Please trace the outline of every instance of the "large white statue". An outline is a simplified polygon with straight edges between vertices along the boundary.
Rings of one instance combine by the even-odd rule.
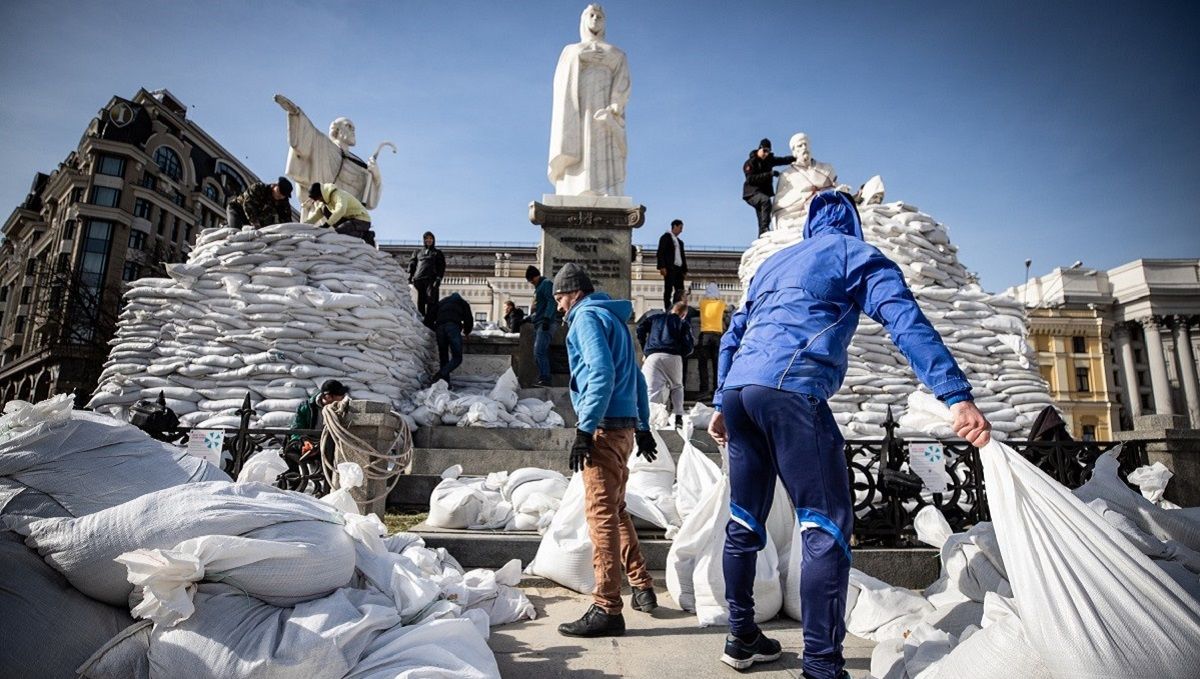
[[[382,186],[381,174],[377,162],[380,151],[386,146],[396,153],[396,146],[390,142],[382,142],[366,163],[348,149],[357,144],[354,124],[348,118],[339,117],[330,124],[328,135],[322,134],[299,107],[281,94],[276,94],[274,100],[287,112],[289,153],[285,173],[300,187],[299,195],[305,198],[312,183],[332,183],[355,196],[367,209],[373,209],[378,205]],[[302,203],[302,219],[306,219],[313,209],[312,201],[305,199]]]
[[[625,109],[630,95],[630,79],[626,56],[621,50],[605,41],[605,13],[599,5],[591,4],[581,15],[579,43],[567,45],[560,55],[554,76],[553,99],[548,175],[558,195],[623,196],[626,159]]]
[[[801,132],[792,136],[789,142],[791,153],[797,160],[781,173],[778,182],[773,212],[776,229],[802,228],[805,222],[808,206],[812,198],[821,191],[837,187],[837,173],[830,164],[815,161],[812,156],[808,136]]]

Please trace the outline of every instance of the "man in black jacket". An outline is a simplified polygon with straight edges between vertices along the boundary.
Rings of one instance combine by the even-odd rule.
[[[772,199],[774,195],[774,178],[781,174],[774,167],[791,164],[796,160],[794,156],[777,157],[773,155],[770,140],[764,138],[757,149],[750,152],[748,160],[744,163],[743,170],[745,177],[743,188],[743,200],[755,209],[758,222],[758,237],[770,228],[772,210]]]
[[[438,302],[433,308],[433,312],[425,322],[435,328],[439,354],[439,370],[433,380],[443,379],[449,382],[450,373],[462,363],[463,347],[463,337],[470,334],[473,328],[473,316],[470,304],[457,293],[452,293]]]
[[[664,310],[670,309],[673,304],[681,300],[684,295],[684,281],[687,271],[687,263],[683,240],[677,238],[683,229],[683,220],[676,219],[671,222],[669,231],[664,233],[660,238],[656,254],[658,271],[664,278]]]
[[[506,300],[504,307],[504,325],[508,333],[520,333],[520,327],[525,321],[525,314],[524,310],[516,306],[512,300]]]
[[[440,283],[445,274],[446,264],[442,251],[435,246],[436,240],[432,232],[428,231],[423,234],[424,248],[414,251],[409,264],[409,281],[417,290],[417,311],[424,319],[430,316],[430,309],[438,303],[440,291]]]

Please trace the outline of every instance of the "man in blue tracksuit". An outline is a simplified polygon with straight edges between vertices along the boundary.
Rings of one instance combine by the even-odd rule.
[[[753,619],[753,584],[757,554],[766,544],[765,526],[778,474],[794,505],[804,530],[801,588],[804,641],[803,675],[811,679],[846,677],[843,668],[844,613],[850,563],[850,541],[854,515],[842,438],[826,400],[840,389],[847,367],[847,350],[862,312],[884,325],[923,383],[952,408],[955,431],[977,447],[988,441],[990,425],[973,403],[970,384],[917,304],[898,267],[873,246],[865,243],[854,200],[844,193],[825,191],[813,197],[802,241],[768,257],[751,280],[743,307],[735,313],[720,345],[717,388],[710,434],[720,443],[727,443],[731,492],[731,520],[727,526],[723,561],[730,628],[722,661],[740,670],[779,657],[781,645],[761,634]]]

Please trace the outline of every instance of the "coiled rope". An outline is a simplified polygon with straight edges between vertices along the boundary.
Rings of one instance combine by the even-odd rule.
[[[338,488],[337,477],[337,464],[344,462],[351,462],[361,465],[364,475],[364,493],[372,480],[385,480],[386,488],[382,492],[359,502],[368,505],[388,495],[411,466],[413,451],[413,441],[412,434],[404,419],[399,417],[399,429],[397,437],[386,453],[381,453],[372,445],[352,433],[345,421],[348,417],[351,399],[347,397],[339,401],[326,405],[323,410],[324,425],[321,436],[321,450],[325,450],[328,443],[332,441],[334,454],[332,462],[321,455],[323,473],[332,490]],[[364,466],[362,460],[368,461]]]

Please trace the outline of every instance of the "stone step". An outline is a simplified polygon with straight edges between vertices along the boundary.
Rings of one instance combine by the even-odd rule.
[[[523,569],[534,559],[542,536],[533,531],[478,531],[443,529],[423,523],[413,527],[412,531],[422,537],[430,548],[444,547],[466,568],[499,568],[512,559],[520,559]],[[853,564],[855,568],[895,586],[922,589],[933,583],[939,575],[940,563],[937,550],[925,548],[905,549],[865,548],[853,550]],[[639,529],[639,542],[649,570],[664,570],[671,543],[660,531]]]
[[[414,448],[413,463],[411,473],[415,475],[439,475],[447,468],[456,464],[462,465],[464,476],[485,476],[490,473],[501,471],[511,471],[524,467],[535,467],[554,470],[569,475],[569,470],[567,466],[570,446],[557,450],[533,450],[499,449],[481,450],[454,448]]]
[[[461,365],[454,371],[453,375],[468,376],[500,376],[512,366],[511,356],[501,354],[486,354],[464,353]]]
[[[519,559],[524,569],[535,557],[542,536],[534,531],[480,531],[445,529],[421,523],[410,530],[424,539],[427,547],[434,548],[444,547],[464,568],[499,568],[512,559]],[[639,531],[639,542],[649,570],[664,570],[671,541],[664,539],[662,531],[652,532]]]
[[[418,448],[455,448],[474,451],[486,451],[496,449],[519,450],[549,450],[560,451],[569,450],[575,436],[575,428],[527,429],[514,429],[444,426],[420,427],[414,434],[414,446]]]

